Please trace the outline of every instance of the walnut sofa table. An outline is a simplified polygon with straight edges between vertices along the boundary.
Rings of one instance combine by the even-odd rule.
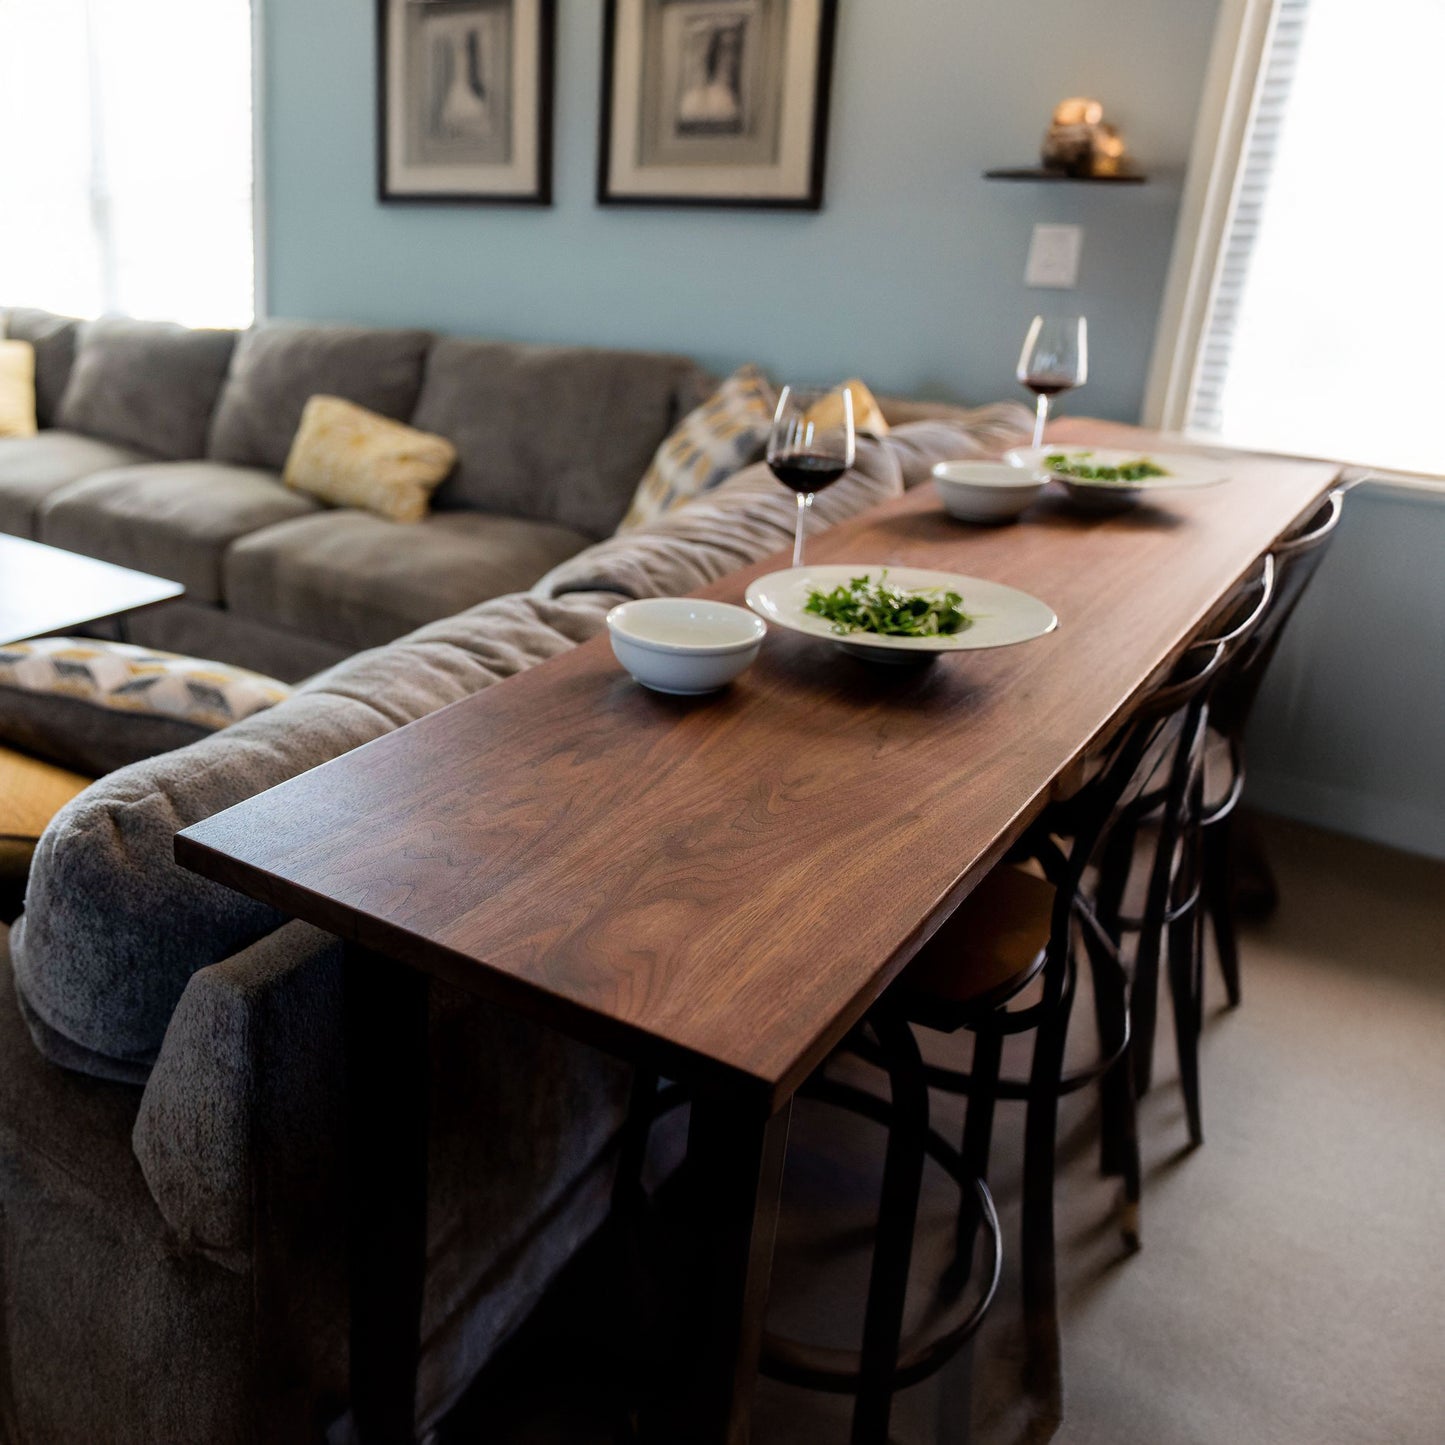
[[[184,590],[179,583],[17,537],[0,534],[0,645],[101,621],[120,620],[131,613],[181,596]]]
[[[426,981],[433,974],[688,1085],[695,1096],[688,1150],[698,1183],[696,1357],[683,1416],[689,1441],[745,1442],[767,1291],[782,1159],[793,1093],[1045,804],[1055,781],[1183,647],[1217,602],[1333,484],[1333,466],[1238,455],[1229,482],[1121,514],[1081,516],[1048,501],[1012,528],[971,528],[948,521],[930,484],[814,539],[812,560],[942,567],[1019,586],[1049,601],[1062,621],[1055,634],[1012,650],[947,657],[922,670],[868,667],[820,641],[774,629],[756,665],[726,692],[701,701],[660,697],[635,686],[617,666],[605,636],[408,726],[177,835],[181,864],[337,934],[346,942],[348,1077],[355,1142],[352,1349],[353,1419],[363,1441],[411,1439],[424,1233]],[[1060,442],[1162,446],[1179,444],[1106,423],[1065,422],[1050,434]],[[778,558],[727,577],[704,594],[733,601]]]

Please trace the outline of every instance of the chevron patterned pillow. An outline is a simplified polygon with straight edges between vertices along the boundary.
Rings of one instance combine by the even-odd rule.
[[[272,706],[290,696],[291,689],[282,682],[241,668],[132,645],[80,638],[50,638],[0,645],[0,740],[86,773],[97,774],[184,744]]]

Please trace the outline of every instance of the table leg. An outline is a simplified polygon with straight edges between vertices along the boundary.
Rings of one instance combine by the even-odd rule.
[[[750,1420],[770,1278],[783,1166],[792,1103],[767,1120],[715,1100],[699,1097],[693,1101],[688,1144],[688,1162],[695,1234],[695,1303],[684,1415],[671,1438],[704,1445],[744,1445],[749,1438]]]
[[[415,1437],[415,1403],[426,1243],[427,1090],[428,1081],[427,976],[354,943],[345,944],[343,977],[347,1129],[348,1257],[350,1296],[350,1384],[353,1439],[363,1445],[411,1445]]]

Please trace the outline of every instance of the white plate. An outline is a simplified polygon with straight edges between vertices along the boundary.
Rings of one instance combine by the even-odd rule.
[[[1014,448],[1004,453],[1004,460],[1012,466],[1044,474],[1073,488],[1130,496],[1150,491],[1201,487],[1218,484],[1228,479],[1228,473],[1220,462],[1203,456],[1152,451],[1145,449],[1091,448],[1059,446],[1039,448]],[[1090,464],[1111,466],[1146,459],[1165,469],[1168,475],[1125,482],[1117,482],[1080,478],[1048,470],[1043,464],[1044,457],[1061,453],[1072,459],[1087,460]]]
[[[771,573],[755,580],[746,591],[746,603],[763,618],[780,626],[837,643],[845,652],[874,661],[909,662],[947,652],[961,652],[1006,646],[1028,641],[1054,630],[1059,619],[1047,605],[1028,594],[1002,584],[946,572],[902,566],[856,563],[840,565],[804,566]],[[963,609],[976,619],[971,626],[954,635],[930,637],[887,637],[862,632],[843,635],[834,632],[829,621],[804,609],[811,589],[829,590],[864,574],[875,580],[886,569],[889,583],[909,592],[932,588],[950,588],[963,596]]]

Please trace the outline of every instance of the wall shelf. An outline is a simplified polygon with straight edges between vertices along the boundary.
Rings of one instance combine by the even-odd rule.
[[[1076,176],[1062,171],[1036,167],[1026,168],[992,169],[984,172],[985,178],[992,180],[1087,184],[1144,184],[1148,178],[1144,175],[1134,172],[1095,176]]]

